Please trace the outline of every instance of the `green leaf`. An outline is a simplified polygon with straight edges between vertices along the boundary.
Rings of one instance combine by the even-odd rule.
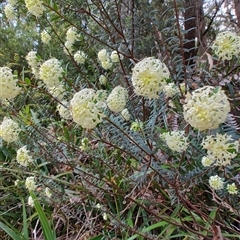
[[[44,238],[44,239],[55,240],[56,238],[54,231],[52,230],[50,225],[44,212],[38,200],[33,192],[31,190],[30,194],[34,201],[34,205],[36,210],[38,214],[39,219],[43,230]]]
[[[25,203],[23,199],[22,198],[23,213],[23,235],[27,240],[29,239],[28,235],[29,236],[28,230],[27,217]]]
[[[2,222],[0,220],[0,229],[1,227],[3,231],[4,230],[13,240],[28,240],[22,236],[17,230],[13,230],[6,225]]]

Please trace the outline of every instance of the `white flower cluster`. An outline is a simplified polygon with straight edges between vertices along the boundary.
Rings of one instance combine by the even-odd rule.
[[[236,186],[235,183],[231,183],[233,184],[227,184],[227,190],[229,194],[237,194],[238,191]]]
[[[212,46],[212,47],[215,52],[217,56],[223,60],[231,60],[233,56],[238,56],[240,52],[240,36],[238,36],[235,32],[225,31],[226,32],[219,33],[216,38]]]
[[[120,60],[121,58],[122,60],[122,55],[121,54],[117,54],[119,53],[115,50],[113,51],[112,52],[110,56],[111,61],[114,63],[118,63]]]
[[[129,121],[131,117],[131,116],[128,109],[126,108],[122,110],[121,114],[123,118],[127,121]]]
[[[29,155],[29,150],[27,150],[27,146],[25,146],[17,150],[17,154],[16,159],[19,164],[26,167],[30,165],[29,164],[33,162],[33,159],[31,155]]]
[[[81,127],[89,129],[95,128],[97,124],[102,122],[105,116],[103,112],[103,108],[106,106],[105,101],[106,97],[104,93],[95,92],[95,90],[94,89],[86,88],[74,94],[73,98],[70,102],[70,108],[72,113],[73,121],[80,125]]]
[[[32,177],[27,177],[25,181],[25,187],[30,191],[34,191],[37,187],[35,180],[35,178],[31,176]]]
[[[188,144],[187,139],[188,139],[185,135],[184,131],[173,131],[169,132],[161,134],[161,138],[165,141],[167,145],[172,151],[181,152],[186,151]]]
[[[73,44],[76,43],[74,42],[78,40],[79,36],[77,32],[77,29],[74,27],[70,27],[72,28],[69,28],[66,34],[66,39],[64,51],[67,55],[69,51],[69,53],[72,53],[73,51]]]
[[[178,87],[177,88],[176,84],[172,83],[168,83],[165,87],[164,85],[163,91],[167,97],[171,98],[172,97],[173,97],[179,93],[180,93],[180,91]]]
[[[51,42],[51,37],[49,33],[45,30],[41,32],[41,41],[45,44],[49,44],[50,40]]]
[[[7,142],[13,142],[19,139],[18,138],[19,133],[21,130],[16,122],[15,123],[12,119],[4,117],[3,121],[0,126],[0,137]]]
[[[103,49],[99,51],[98,54],[98,59],[100,60],[102,67],[106,70],[111,68],[112,66],[112,62],[110,57],[109,54],[106,49]]]
[[[74,60],[79,64],[84,64],[87,57],[87,55],[82,51],[77,51],[74,55]]]
[[[120,112],[124,109],[126,105],[127,95],[127,90],[124,88],[120,86],[118,86],[114,88],[110,94],[107,99],[107,104],[110,110],[116,113]]]
[[[4,12],[6,16],[6,17],[9,21],[17,19],[16,18],[14,10],[14,7],[10,4],[8,3],[4,8]]]
[[[73,119],[72,118],[71,113],[68,107],[68,105],[69,105],[67,101],[62,101],[61,105],[60,102],[57,106],[57,109],[61,118],[67,120]]]
[[[39,78],[39,72],[40,62],[38,61],[37,52],[35,51],[31,51],[27,54],[26,59],[28,63],[31,68],[31,70],[33,74],[36,78]]]
[[[17,81],[14,77],[10,68],[6,67],[0,67],[0,88],[1,86],[0,94],[0,98],[5,99],[12,99],[16,97],[20,92],[21,88],[20,88],[16,85]]]
[[[185,120],[193,127],[201,131],[209,129],[214,129],[218,128],[219,124],[223,123],[225,121],[230,110],[230,105],[227,97],[224,92],[219,88],[215,88],[210,86],[206,86],[193,91],[192,95],[188,95],[186,99],[186,103],[183,107],[184,112],[183,113]]]
[[[34,207],[34,201],[32,197],[30,195],[28,198],[28,205],[32,207]]]
[[[203,140],[202,144],[203,148],[207,150],[207,158],[209,159],[210,166],[213,162],[213,165],[218,166],[225,166],[230,164],[232,159],[237,155],[239,147],[239,141],[232,141],[234,140],[230,136],[226,134],[222,135],[223,134],[218,134],[215,136],[208,136]],[[206,166],[206,161],[205,164]]]
[[[154,59],[153,57],[147,57],[149,58],[145,58],[136,64],[133,69],[132,77],[132,81],[135,93],[138,95],[150,98],[158,98],[158,93],[163,90],[164,86],[168,83],[165,81],[169,78],[170,74],[168,69],[167,66],[158,59]]]
[[[43,13],[45,9],[44,4],[43,6],[43,1],[41,0],[25,0],[25,3],[27,8],[30,13],[37,17],[40,17]]]
[[[45,190],[45,195],[49,198],[53,197],[52,196],[52,192],[50,188],[48,187],[46,187]]]
[[[59,60],[53,58],[46,61],[41,65],[39,73],[40,75],[40,79],[44,81],[48,88],[54,87],[58,87],[60,85],[60,81],[59,81],[62,76],[64,71]]]
[[[221,178],[217,175],[213,176],[212,175],[209,179],[209,184],[212,189],[216,190],[220,190],[224,189],[224,182],[222,178]],[[238,191],[236,186],[235,183],[231,183],[233,184],[227,184],[226,190],[227,190],[229,194],[237,194]]]
[[[107,81],[107,77],[104,75],[100,75],[99,80],[100,84],[102,85],[106,85]]]
[[[217,175],[213,176],[211,176],[209,180],[209,184],[212,189],[216,190],[220,190],[224,188],[224,181]]]

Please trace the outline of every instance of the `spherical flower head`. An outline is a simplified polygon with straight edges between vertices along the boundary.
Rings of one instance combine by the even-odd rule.
[[[29,166],[29,164],[33,162],[33,159],[31,155],[29,155],[29,150],[27,150],[27,146],[25,146],[17,150],[17,154],[16,159],[19,164],[25,167]]]
[[[34,191],[37,187],[35,180],[35,178],[31,176],[32,177],[27,177],[25,181],[25,187],[30,191]]]
[[[4,9],[4,14],[5,12],[6,17],[9,21],[14,20],[16,19],[15,12],[14,13],[14,8],[11,4],[7,4]]]
[[[110,69],[112,66],[112,62],[109,60],[101,62],[102,68],[104,68],[106,70]]]
[[[153,57],[147,57],[149,58],[145,58],[136,64],[133,69],[132,76],[132,81],[135,93],[138,95],[150,98],[158,98],[158,95],[159,91],[163,90],[164,86],[168,83],[165,81],[169,78],[170,74],[168,69],[167,66],[158,59],[154,59]]]
[[[215,161],[215,159],[209,156],[206,156],[202,157],[202,158],[201,162],[204,167],[208,167],[212,165]]]
[[[34,207],[34,201],[32,197],[30,195],[28,198],[28,205],[32,207]]]
[[[68,42],[73,44],[74,42],[78,40],[78,38],[77,29],[73,27],[72,27],[70,28],[69,28],[66,34],[66,39]]]
[[[98,54],[98,59],[102,62],[109,61],[109,56],[106,49],[103,49],[99,51]]]
[[[125,108],[126,104],[127,94],[127,90],[124,88],[120,86],[118,86],[114,88],[110,94],[107,99],[107,105],[111,111],[115,112],[116,113],[120,112]]]
[[[75,122],[81,126],[81,127],[89,129],[93,129],[98,124],[102,122],[105,116],[103,112],[103,106],[105,106],[104,100],[101,95],[96,93],[94,89],[86,88],[74,94],[73,98],[70,102],[71,110],[74,123]]]
[[[224,185],[224,183],[222,179],[217,175],[213,176],[211,176],[209,180],[209,184],[211,188],[215,190],[219,190],[223,189]]]
[[[15,123],[12,119],[5,117],[4,117],[3,121],[0,126],[0,137],[7,142],[9,142],[10,143],[18,140],[18,137],[19,133],[21,130],[16,122]]]
[[[231,60],[233,56],[238,56],[240,52],[240,36],[239,36],[234,32],[224,31],[226,32],[219,33],[216,38],[216,39],[213,44],[212,47],[215,52],[216,55],[223,60]]]
[[[112,51],[111,55],[110,56],[111,61],[114,63],[116,63],[120,61],[120,59],[117,51]]]
[[[88,138],[84,138],[81,140],[81,144],[80,148],[82,151],[86,151],[88,149],[89,145],[89,139]]]
[[[127,121],[129,121],[131,117],[131,116],[127,108],[126,108],[122,110],[121,114],[123,118]]]
[[[217,166],[225,166],[230,164],[231,159],[232,159],[237,155],[239,147],[239,141],[233,141],[233,139],[227,134],[221,135],[223,134],[218,134],[215,136],[208,136],[203,140],[201,145],[202,145],[204,149],[206,149],[208,154],[211,158],[215,158],[215,162],[214,165]]]
[[[54,58],[53,58],[46,61],[41,65],[39,73],[40,75],[40,79],[42,79],[46,85],[50,88],[51,87],[57,87],[60,85],[60,81],[59,80],[62,76],[64,71],[62,67],[61,66],[60,61]]]
[[[50,40],[51,42],[51,37],[49,33],[45,30],[41,32],[41,41],[45,44],[49,44]]]
[[[25,3],[27,8],[30,13],[37,17],[40,17],[43,13],[45,9],[44,4],[43,6],[43,1],[41,0],[25,0]]]
[[[53,197],[52,196],[52,192],[50,188],[46,187],[45,190],[45,195],[49,198]]]
[[[87,57],[87,55],[82,51],[77,51],[74,55],[74,60],[79,64],[84,64]]]
[[[184,112],[183,113],[185,120],[193,127],[201,131],[209,129],[214,129],[218,128],[219,124],[224,123],[230,110],[230,105],[227,97],[223,91],[219,88],[215,88],[210,86],[206,86],[192,92],[192,95],[188,95],[186,99],[186,103],[183,107]]]
[[[233,184],[227,184],[227,190],[229,194],[237,194],[238,191],[236,186],[235,183],[231,183]]]
[[[64,53],[66,54],[70,54],[68,53],[72,54],[74,50],[73,47],[73,43],[69,41],[66,41],[64,45]]]
[[[173,97],[179,93],[180,93],[180,92],[177,86],[173,83],[171,83],[167,84],[166,86],[164,86],[163,90],[166,96],[170,98]]]
[[[99,80],[100,84],[102,85],[106,85],[107,81],[107,77],[103,75],[100,75]]]
[[[163,133],[161,137],[163,138],[168,146],[172,151],[181,152],[186,151],[188,144],[187,139],[188,139],[185,135],[184,131],[170,131],[172,132]]]
[[[30,67],[35,68],[39,67],[38,57],[37,56],[37,52],[35,51],[31,51],[27,54],[26,59]]]
[[[67,101],[62,101],[62,103],[60,103],[57,105],[57,109],[61,118],[67,120],[73,119],[72,118],[72,116],[68,106],[69,105]]]
[[[1,86],[0,93],[0,99],[12,99],[14,98],[20,93],[21,89],[15,84],[17,84],[17,80],[15,79],[11,69],[7,67],[0,67],[0,88]]]
[[[60,85],[56,87],[52,87],[48,88],[49,93],[55,98],[56,98],[61,101],[63,100],[65,95],[65,91],[66,91],[63,85],[61,83]]]
[[[141,132],[143,128],[144,124],[144,123],[137,119],[133,122],[132,123],[130,129],[135,132]]]

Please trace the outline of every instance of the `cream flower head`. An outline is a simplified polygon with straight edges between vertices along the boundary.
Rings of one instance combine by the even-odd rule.
[[[173,131],[169,132],[161,134],[161,138],[165,141],[167,145],[172,151],[181,152],[186,151],[188,144],[187,139],[188,139],[185,135],[184,131]]]
[[[184,119],[193,127],[201,131],[209,129],[214,129],[218,128],[219,124],[224,123],[230,110],[230,105],[227,97],[224,92],[219,88],[215,88],[210,86],[206,86],[192,92],[192,95],[188,95],[186,99],[186,103],[183,107],[183,111]]]
[[[222,135],[223,134],[218,134],[215,136],[208,136],[203,140],[201,146],[202,144],[203,148],[207,150],[208,155],[210,159],[214,159],[214,165],[217,166],[225,166],[230,164],[231,159],[232,159],[237,155],[239,147],[239,141],[233,141],[232,137],[226,134]]]
[[[135,93],[138,95],[143,96],[150,98],[158,98],[158,95],[159,91],[163,90],[164,86],[167,84],[166,79],[168,79],[170,75],[169,71],[166,65],[159,60],[160,59],[155,59],[152,57],[148,57],[139,62],[134,66],[132,76],[132,81]]]
[[[41,41],[45,44],[49,44],[50,40],[51,42],[51,37],[49,33],[45,30],[41,32]]]
[[[35,179],[32,175],[31,177],[27,177],[25,181],[25,185],[28,190],[30,191],[34,191],[37,187],[35,180]]]
[[[98,59],[102,62],[108,61],[109,59],[109,54],[108,54],[106,49],[103,49],[99,51],[98,54]]]
[[[60,61],[54,58],[53,58],[46,61],[41,65],[39,73],[40,75],[40,79],[42,79],[46,85],[50,88],[52,87],[56,87],[60,85],[60,81],[59,81],[62,76],[64,71],[62,67],[61,66]]]
[[[236,186],[235,183],[231,183],[233,184],[227,184],[227,190],[229,194],[237,194],[238,191]]]
[[[37,17],[40,17],[43,13],[45,9],[44,4],[43,6],[43,1],[41,0],[25,0],[25,3],[27,8],[30,13]]]
[[[16,159],[19,164],[26,167],[30,165],[29,164],[33,162],[33,160],[32,156],[29,155],[29,150],[27,150],[27,146],[25,146],[17,150],[17,154]]]
[[[77,30],[75,27],[70,27],[72,28],[69,28],[66,34],[66,39],[68,42],[73,44],[76,40],[77,42],[78,37]]]
[[[12,99],[14,98],[20,93],[21,89],[16,85],[17,81],[14,77],[10,68],[6,67],[0,67],[0,88],[1,86],[0,93],[0,99]]]
[[[225,31],[226,32],[219,33],[216,38],[212,46],[212,48],[215,52],[217,56],[223,60],[231,60],[233,56],[235,56],[239,55],[240,51],[240,36],[238,36],[235,32]]]
[[[16,122],[15,123],[12,119],[5,117],[4,117],[3,121],[0,126],[0,137],[7,142],[13,142],[19,139],[18,138],[19,133],[21,130]]]
[[[222,179],[217,175],[213,176],[211,176],[209,180],[209,184],[212,189],[217,190],[223,189],[224,185],[224,183]]]
[[[131,117],[129,110],[126,108],[122,110],[121,114],[123,118],[127,121],[129,121]]]
[[[77,51],[74,55],[74,60],[79,64],[84,64],[87,57],[87,55],[82,51]]]
[[[124,88],[120,86],[118,86],[114,88],[110,94],[107,99],[107,104],[110,110],[116,113],[120,112],[124,109],[126,105],[127,95],[127,90]]]
[[[104,94],[100,94],[96,93],[94,89],[86,88],[74,94],[73,98],[70,102],[70,108],[72,113],[73,121],[80,125],[81,127],[89,129],[96,127],[96,125],[102,122],[105,116],[103,112],[103,107],[105,107],[105,98]]]

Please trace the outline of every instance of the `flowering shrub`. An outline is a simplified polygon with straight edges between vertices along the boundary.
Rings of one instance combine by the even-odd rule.
[[[7,225],[7,234],[14,234],[22,239],[79,239],[177,239],[234,239],[239,236],[239,189],[240,183],[239,166],[239,73],[239,38],[237,34],[229,31],[218,34],[215,39],[207,28],[206,35],[208,41],[200,44],[197,39],[186,39],[189,31],[182,30],[185,26],[182,21],[184,7],[180,1],[163,1],[160,5],[155,1],[81,1],[81,6],[75,1],[18,1],[10,0],[10,4],[19,21],[8,22],[4,27],[16,27],[16,35],[21,34],[19,23],[36,22],[34,29],[37,35],[32,41],[32,45],[22,49],[18,60],[0,66],[0,174],[1,206],[0,229]],[[206,44],[203,56],[198,47]],[[212,24],[213,33],[219,31]],[[212,57],[211,49],[219,59]]]

